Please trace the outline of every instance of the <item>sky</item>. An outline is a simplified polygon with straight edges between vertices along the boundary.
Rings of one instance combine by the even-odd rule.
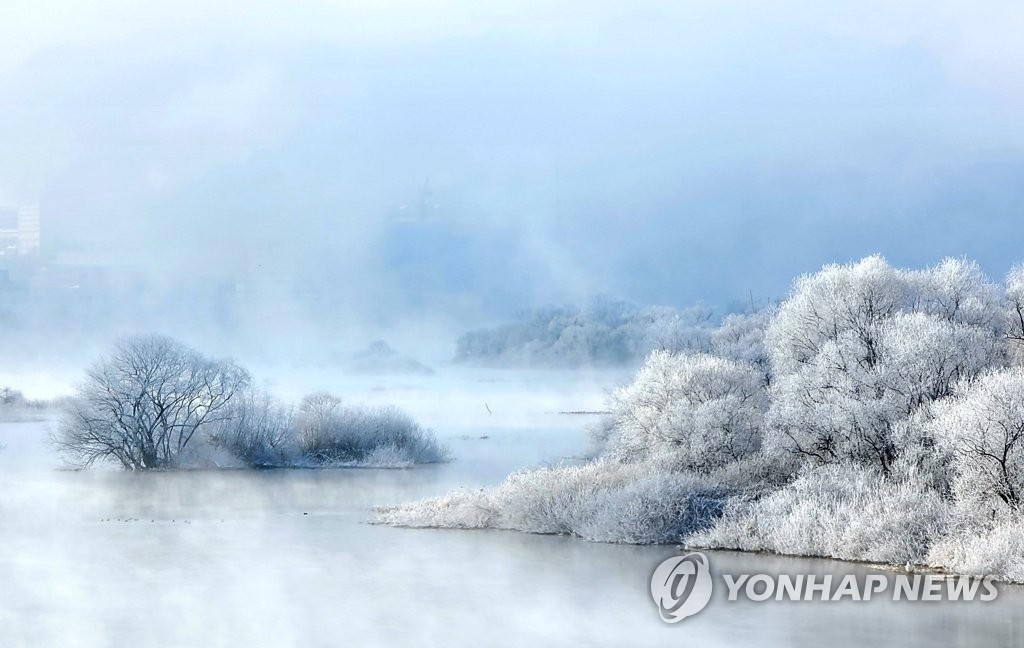
[[[1008,1],[827,2],[739,0],[680,2],[452,2],[294,2],[5,0],[0,12],[0,204],[36,197],[42,206],[45,254],[93,259],[163,287],[145,298],[188,301],[201,286],[240,280],[267,303],[259,317],[307,318],[395,327],[430,320],[462,328],[533,306],[611,295],[646,305],[782,298],[797,275],[878,252],[897,265],[925,266],[952,255],[974,257],[996,279],[1021,260],[1024,196],[1024,4]]]

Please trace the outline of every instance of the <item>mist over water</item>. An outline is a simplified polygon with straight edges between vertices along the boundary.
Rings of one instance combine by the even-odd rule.
[[[726,602],[722,587],[706,610],[677,628],[662,624],[649,597],[648,580],[656,564],[675,552],[673,547],[604,545],[563,537],[500,532],[402,529],[368,524],[374,507],[443,494],[453,489],[494,486],[513,470],[570,459],[586,452],[585,417],[560,415],[556,411],[589,408],[618,377],[603,374],[586,381],[491,373],[449,383],[438,377],[414,387],[393,379],[378,381],[379,394],[417,408],[409,393],[422,397],[419,414],[454,449],[454,462],[405,470],[296,470],[130,473],[108,470],[85,472],[54,471],[54,455],[42,445],[46,422],[4,423],[0,428],[8,448],[0,453],[0,583],[0,626],[5,645],[106,645],[127,640],[138,646],[193,645],[330,646],[342,641],[362,645],[442,644],[451,646],[563,644],[652,646],[688,642],[774,646],[813,645],[857,646],[900,638],[901,645],[1014,645],[1019,639],[1021,592],[1005,585],[995,603],[856,603]],[[841,562],[710,552],[715,573],[866,573],[870,568]],[[486,398],[496,413],[476,413],[476,402]],[[444,409],[425,406],[430,399],[449,403]]]

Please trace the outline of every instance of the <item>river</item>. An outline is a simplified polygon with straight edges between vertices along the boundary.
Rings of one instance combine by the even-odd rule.
[[[362,402],[391,402],[404,406],[448,442],[456,458],[452,463],[401,470],[278,470],[131,474],[105,469],[65,472],[44,439],[50,422],[0,423],[0,550],[0,646],[473,646],[1024,646],[1024,588],[1003,586],[994,602],[895,602],[881,598],[866,602],[729,602],[719,587],[706,610],[673,626],[661,621],[648,590],[651,573],[675,548],[603,545],[567,538],[492,531],[410,530],[371,525],[372,507],[437,495],[458,487],[477,488],[495,484],[515,469],[580,455],[586,448],[586,417],[558,412],[599,409],[621,375],[509,374],[464,372],[453,378],[343,380],[328,385]],[[852,563],[709,551],[713,570],[724,573],[882,573]],[[290,384],[298,392],[329,380],[314,375]]]

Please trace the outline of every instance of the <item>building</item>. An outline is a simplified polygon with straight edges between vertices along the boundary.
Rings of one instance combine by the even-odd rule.
[[[17,208],[0,207],[0,258],[7,257],[26,256],[39,254],[41,239],[40,210],[38,203],[26,203]]]
[[[29,203],[21,206],[18,212],[17,226],[19,235],[18,240],[18,254],[22,256],[38,254],[40,250],[41,238],[40,208],[38,203]]]

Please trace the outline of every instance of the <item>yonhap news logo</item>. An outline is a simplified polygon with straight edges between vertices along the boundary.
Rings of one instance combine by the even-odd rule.
[[[652,597],[657,604],[662,620],[668,623],[676,623],[703,610],[711,599],[713,585],[708,558],[702,553],[696,552],[683,556],[675,556],[664,561],[655,570],[650,583]]]
[[[883,574],[848,574],[838,578],[828,574],[771,575],[767,574],[721,574],[720,582],[727,592],[726,601],[733,602],[742,599],[754,602],[777,601],[817,601],[821,602],[864,601],[881,598],[890,598],[894,601],[994,601],[999,593],[991,577],[950,576],[933,573],[898,573],[891,576]],[[674,624],[699,613],[709,604],[715,585],[709,559],[704,553],[695,552],[668,558],[655,568],[650,581],[650,592],[663,621]]]

